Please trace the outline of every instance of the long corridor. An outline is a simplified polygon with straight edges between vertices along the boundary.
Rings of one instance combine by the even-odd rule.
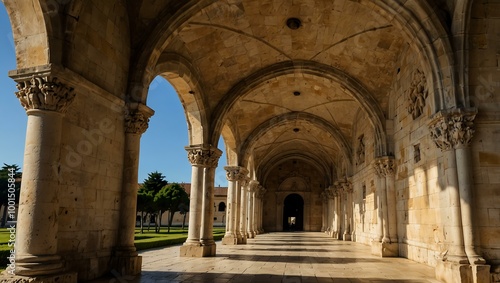
[[[247,245],[229,246],[217,245],[217,256],[213,258],[179,258],[179,247],[177,246],[145,251],[141,253],[143,259],[142,274],[139,278],[121,277],[116,271],[113,278],[96,282],[166,282],[241,283],[253,282],[274,283],[372,282],[438,282],[434,277],[434,269],[428,266],[410,261],[402,258],[379,258],[370,254],[370,247],[357,243],[334,240],[319,232],[292,232],[290,233],[270,233],[259,235],[254,239],[249,239]]]

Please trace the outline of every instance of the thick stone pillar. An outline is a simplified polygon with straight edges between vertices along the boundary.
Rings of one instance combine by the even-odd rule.
[[[209,205],[210,195],[210,184],[205,187],[205,182],[211,179],[213,183],[213,176],[210,171],[206,172],[204,168],[216,167],[217,161],[221,154],[220,150],[209,145],[197,145],[186,147],[188,158],[192,166],[192,174],[190,202],[188,237],[185,243],[180,248],[180,257],[197,257],[212,256],[212,252],[213,246],[207,244],[210,238],[209,233],[210,228],[206,226],[211,224],[209,223],[202,225],[202,218],[206,219],[209,215],[213,208],[204,208],[208,205],[213,206],[213,198]],[[213,184],[211,186],[211,195],[213,195]],[[204,243],[200,242],[202,239],[204,235]],[[205,206],[203,204],[206,195]],[[212,217],[212,226],[213,224],[213,215]],[[211,222],[207,219],[206,221]]]
[[[60,280],[66,282],[77,282],[76,273],[70,273],[64,274],[64,262],[57,253],[58,217],[59,204],[58,197],[59,185],[57,173],[53,168],[53,164],[59,164],[61,144],[62,124],[62,118],[75,96],[73,88],[69,87],[50,74],[50,69],[42,72],[28,73],[21,71],[14,71],[8,74],[18,83],[16,95],[25,109],[28,116],[26,138],[23,167],[24,167],[19,205],[15,247],[16,253],[15,274],[28,277],[49,276],[50,280]]]
[[[136,275],[141,272],[142,258],[137,254],[134,243],[136,219],[139,160],[140,142],[141,135],[145,132],[148,127],[149,118],[153,115],[154,111],[144,105],[129,105],[135,109],[130,109],[125,118],[125,143],[123,173],[122,188],[120,206],[120,213],[118,242],[112,262],[112,267],[123,275]]]
[[[472,278],[472,282],[489,282],[490,278],[489,271],[490,267],[479,253],[479,239],[475,237],[476,233],[473,218],[474,205],[472,172],[469,147],[474,131],[473,121],[477,112],[476,109],[450,109],[436,113],[432,118],[429,124],[431,136],[436,145],[442,151],[448,166],[445,170],[448,182],[446,190],[449,194],[451,210],[451,224],[449,234],[453,235],[452,241],[449,245],[448,253],[438,263],[436,270],[436,277],[446,282],[464,282]]]
[[[236,229],[237,225],[236,221],[238,212],[237,205],[237,182],[240,175],[240,169],[244,169],[243,167],[235,166],[225,166],[224,168],[226,171],[226,177],[228,181],[228,194],[227,199],[228,207],[227,205],[226,228],[226,232],[224,237],[222,240],[222,244],[227,245],[237,245],[237,234]]]
[[[241,236],[242,237],[237,239],[239,240],[238,244],[246,244],[247,242],[247,222],[248,192],[249,181],[248,177],[243,180],[242,179],[240,190],[240,214],[239,231]]]

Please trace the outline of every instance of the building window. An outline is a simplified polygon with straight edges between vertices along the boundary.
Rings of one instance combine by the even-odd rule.
[[[218,206],[218,211],[220,212],[224,212],[226,208],[226,204],[224,202],[220,202]]]

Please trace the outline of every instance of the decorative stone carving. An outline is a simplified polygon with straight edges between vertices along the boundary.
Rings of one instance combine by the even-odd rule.
[[[414,163],[418,163],[421,159],[420,146],[420,144],[416,144],[415,146],[414,144],[414,153],[413,151],[414,159]]]
[[[217,167],[219,157],[220,157],[222,152],[218,149],[214,147],[210,146],[205,147],[199,146],[194,146],[190,147],[186,147],[188,154],[188,160],[193,166],[210,167],[214,168]]]
[[[437,147],[444,151],[454,148],[464,147],[469,146],[472,138],[475,131],[473,122],[477,113],[477,109],[470,109],[466,110],[462,109],[452,109],[450,110],[444,110],[435,114],[430,121],[429,126],[430,134]]]
[[[18,82],[17,87],[18,91],[15,93],[21,104],[27,111],[34,109],[54,111],[65,113],[68,107],[76,95],[73,88],[67,86],[59,81],[56,77],[38,76],[32,76],[31,80],[22,81]]]
[[[383,177],[394,175],[395,171],[395,167],[394,158],[390,156],[385,156],[387,157],[383,157],[377,158],[374,162],[374,168],[378,176]]]
[[[262,199],[267,191],[262,185],[259,185],[257,189],[257,194],[258,198]]]
[[[137,110],[130,112],[125,116],[125,129],[126,133],[138,134],[142,134],[147,130],[149,122],[149,117],[142,112]]]
[[[413,78],[410,87],[406,91],[406,95],[408,103],[407,109],[409,114],[411,114],[413,119],[418,118],[423,112],[426,102],[425,102],[428,95],[427,85],[426,78],[423,72],[418,69],[416,69],[413,74]]]
[[[324,203],[326,204],[328,201],[328,193],[325,191],[324,191],[320,193],[320,198],[323,204]]]
[[[228,181],[239,181],[243,179],[248,174],[248,170],[246,168],[238,166],[225,166],[224,168],[226,171],[226,177]]]
[[[248,189],[249,192],[255,192],[257,189],[259,185],[259,182],[254,180],[250,180],[249,182]]]
[[[357,161],[357,163],[358,165],[364,163],[365,159],[365,148],[364,135],[362,135],[358,137],[358,145],[356,153]]]

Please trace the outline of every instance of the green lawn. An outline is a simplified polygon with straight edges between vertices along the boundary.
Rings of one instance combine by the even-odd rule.
[[[163,226],[160,233],[155,233],[153,226],[148,233],[147,229],[144,229],[144,234],[140,234],[140,229],[136,227],[135,241],[135,245],[137,250],[142,250],[152,248],[165,246],[183,243],[186,239],[188,230],[186,229],[182,230],[181,228],[175,227],[171,228],[170,233],[167,233],[167,228]],[[223,236],[225,232],[224,228],[218,227],[214,229],[213,235],[215,240],[220,240]]]

